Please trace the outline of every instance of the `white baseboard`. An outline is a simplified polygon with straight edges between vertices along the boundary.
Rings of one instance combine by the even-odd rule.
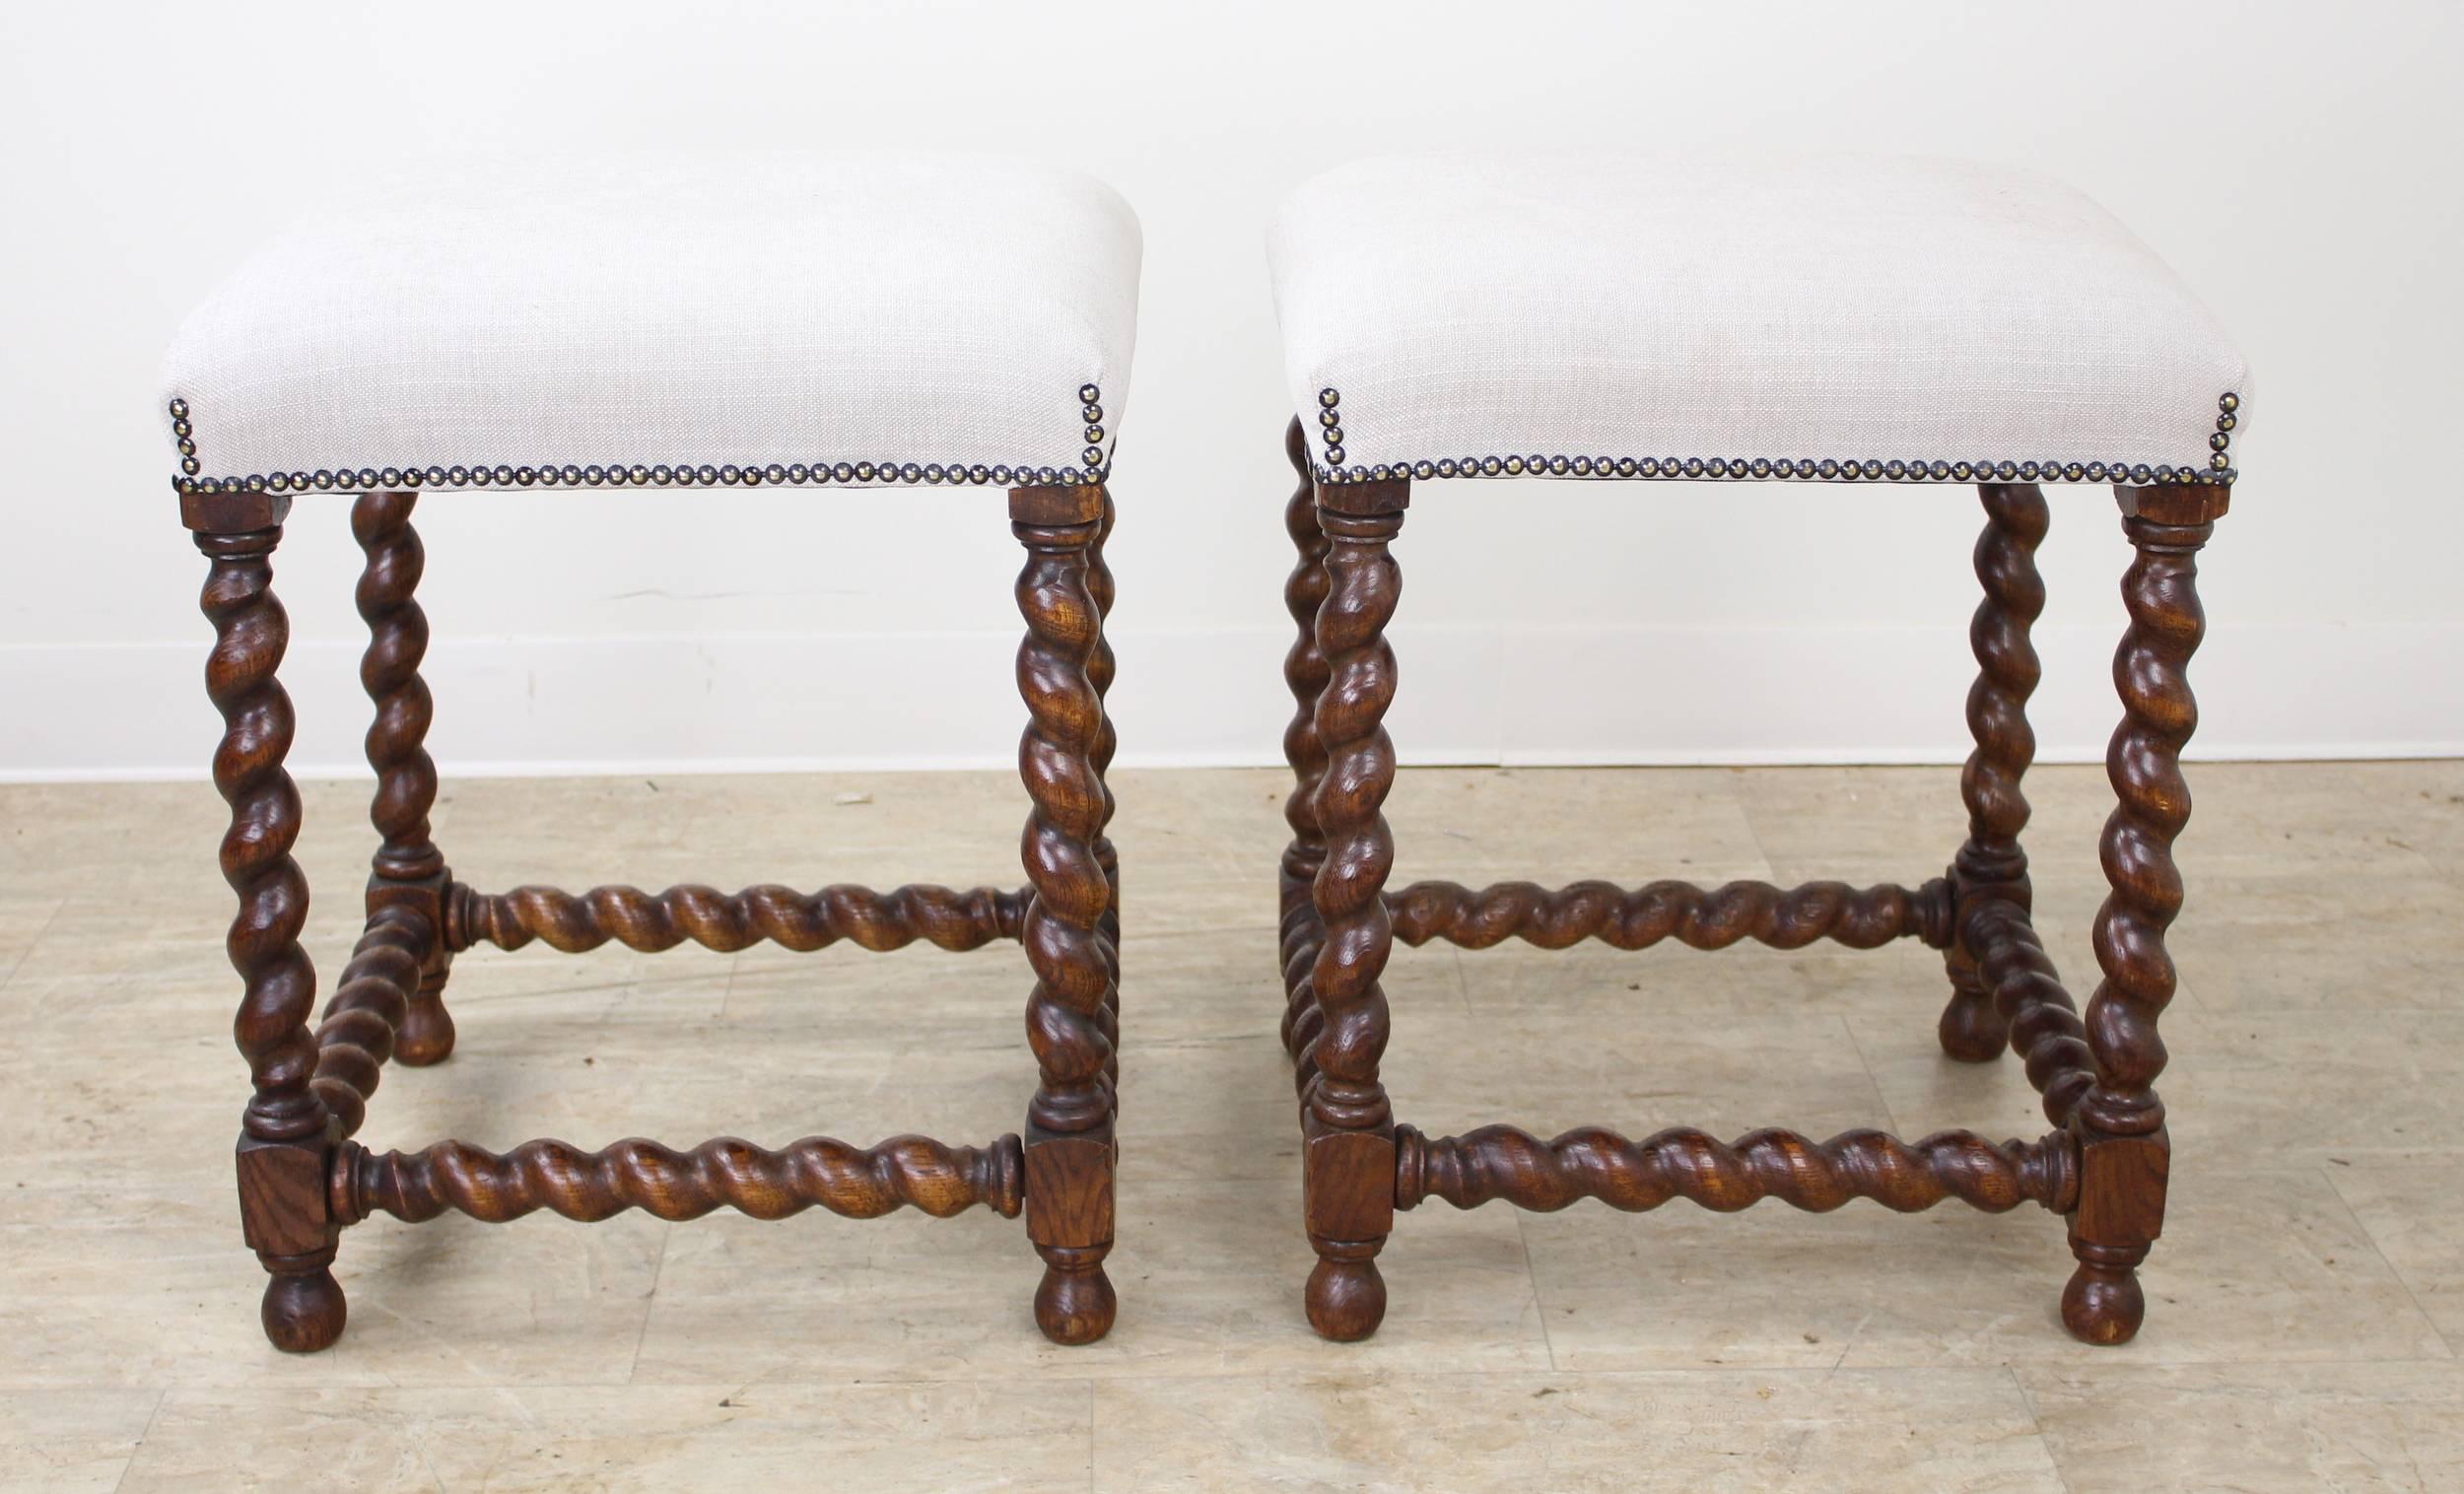
[[[431,748],[450,773],[493,776],[1010,768],[1022,715],[1011,675],[1014,634],[439,639],[424,669],[439,704]],[[1540,628],[1510,625],[1395,629],[1404,683],[1389,723],[1404,763],[1541,766],[1949,763],[1966,755],[1963,699],[1972,671],[1962,628]],[[2212,760],[2464,756],[2464,625],[2288,625],[2215,628],[2192,672],[2206,713],[2191,755]],[[202,643],[0,647],[0,782],[201,779],[220,726],[201,690]],[[1121,634],[1121,679],[1112,696],[1124,766],[1275,766],[1291,703],[1281,684],[1282,628]],[[2033,710],[2043,762],[2100,760],[2114,720],[2110,626],[2062,625],[2037,630],[2046,675]],[[360,740],[369,710],[357,687],[357,640],[296,642],[282,672],[302,721],[292,769],[302,777],[363,777]]]

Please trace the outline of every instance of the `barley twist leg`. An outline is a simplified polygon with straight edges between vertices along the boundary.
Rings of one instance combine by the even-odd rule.
[[[387,908],[409,907],[427,921],[435,936],[394,1041],[394,1060],[417,1067],[441,1062],[453,1049],[454,1025],[442,999],[452,952],[445,935],[444,906],[448,880],[445,862],[430,834],[429,814],[438,792],[438,772],[423,743],[433,719],[433,700],[418,670],[429,643],[429,626],[414,594],[424,572],[424,549],[411,521],[417,494],[394,492],[364,494],[354,505],[351,526],[366,559],[355,601],[370,634],[360,678],[376,713],[364,746],[377,781],[370,816],[382,841],[374,858],[368,901],[372,920]]]
[[[2192,802],[2178,760],[2198,717],[2186,671],[2205,628],[2196,586],[2196,555],[2224,507],[2224,488],[2122,489],[2126,531],[2136,551],[2121,587],[2130,620],[2112,668],[2125,715],[2108,748],[2108,775],[2118,798],[2099,845],[2110,892],[2095,920],[2093,947],[2103,976],[2087,1012],[2086,1029],[2097,1075],[2071,1120],[2081,1145],[2082,1188],[2069,1233],[2078,1265],[2062,1296],[2062,1319],[2074,1336],[2090,1343],[2117,1344],[2133,1337],[2144,1320],[2145,1298],[2135,1273],[2160,1230],[2170,1160],[2163,1106],[2152,1086],[2167,1062],[2157,1021],[2176,989],[2176,973],[2163,940],[2184,900],[2171,847],[2188,822]]]
[[[1101,488],[1020,489],[1012,494],[1012,527],[1028,554],[1015,590],[1027,632],[1017,657],[1017,680],[1031,719],[1020,744],[1020,773],[1033,806],[1022,840],[1022,858],[1033,892],[1020,936],[1037,980],[1028,1003],[1027,1028],[1041,1072],[1025,1141],[1027,1231],[1048,1268],[1034,1298],[1037,1323],[1049,1338],[1070,1344],[1092,1342],[1110,1329],[1118,1304],[1102,1264],[1113,1241],[1112,1044],[1107,1032],[1114,957],[1102,926],[1113,901],[1097,847],[1107,814],[1106,790],[1096,764],[1104,719],[1102,700],[1089,673],[1101,637],[1099,608],[1089,583],[1087,555],[1101,526]]]
[[[226,942],[230,961],[244,985],[234,1036],[250,1068],[253,1087],[237,1152],[243,1234],[269,1275],[260,1318],[269,1341],[289,1352],[327,1348],[343,1331],[348,1306],[330,1270],[338,1228],[326,1212],[324,1182],[327,1156],[339,1140],[333,1120],[311,1084],[319,1051],[308,1024],[314,997],[314,969],[299,941],[308,908],[308,882],[290,853],[301,830],[302,801],[283,764],[296,733],[293,708],[276,676],[288,643],[288,618],[271,589],[271,560],[289,504],[255,495],[202,495],[184,509],[195,543],[210,563],[200,606],[217,633],[206,670],[207,691],[225,725],[213,762],[213,782],[231,809],[219,861],[240,906]]]
[[[1393,864],[1394,844],[1380,808],[1395,783],[1395,751],[1382,723],[1396,692],[1398,666],[1383,634],[1400,601],[1400,571],[1388,548],[1402,526],[1407,484],[1359,484],[1321,489],[1318,518],[1328,538],[1326,598],[1318,610],[1315,633],[1327,662],[1327,683],[1317,697],[1313,724],[1326,758],[1311,800],[1311,812],[1326,848],[1310,891],[1324,938],[1309,979],[1319,1022],[1302,1053],[1305,1205],[1309,1237],[1320,1258],[1304,1294],[1309,1321],[1324,1337],[1350,1341],[1374,1333],[1385,1313],[1386,1290],[1375,1260],[1393,1222],[1397,1150],[1393,1114],[1378,1073],[1390,1022],[1379,979],[1392,951],[1393,930],[1382,893]]]
[[[1121,889],[1118,851],[1106,832],[1118,808],[1107,775],[1118,746],[1117,730],[1106,712],[1091,758],[1098,781],[1103,784],[1103,813],[1094,848],[1107,881],[1109,902],[1101,926],[1111,960],[1111,985],[1104,1009],[1105,1033],[1114,1050],[1106,1068],[1116,1119],[1119,1107],[1119,1036],[1121,930]],[[1097,532],[1087,551],[1087,588],[1097,608],[1098,637],[1086,672],[1101,708],[1117,673],[1114,649],[1104,635],[1116,595],[1116,581],[1103,553],[1116,523],[1116,505],[1106,489]]]
[[[1285,584],[1284,600],[1298,633],[1284,660],[1284,677],[1296,706],[1282,744],[1295,781],[1283,810],[1293,836],[1279,866],[1280,954],[1287,1004],[1280,1028],[1286,1051],[1297,1058],[1317,1036],[1319,1019],[1309,976],[1324,941],[1324,926],[1311,900],[1311,887],[1326,856],[1326,841],[1317,824],[1313,800],[1328,760],[1314,720],[1317,702],[1329,679],[1328,663],[1317,639],[1317,614],[1328,593],[1328,540],[1319,520],[1305,436],[1297,419],[1287,428],[1285,452],[1300,481],[1286,507],[1285,523],[1298,557]],[[1295,1086],[1306,1088],[1308,1069],[1296,1070]]]
[[[1961,776],[1970,831],[1951,867],[1954,894],[1962,911],[1981,898],[1999,898],[2026,912],[2031,902],[2026,859],[2019,840],[2031,812],[2020,786],[2035,746],[2025,708],[2042,672],[2028,634],[2046,596],[2033,557],[2049,526],[2049,509],[2037,485],[1985,483],[1979,490],[1988,520],[1974,550],[1974,569],[1985,594],[1971,621],[1970,639],[1979,673],[1967,700],[1967,722],[1976,745]],[[1937,1026],[1945,1053],[1962,1061],[1983,1062],[2003,1053],[2010,1030],[1978,969],[1978,952],[1955,939],[1944,955],[1953,993]]]
[[[725,1206],[763,1220],[782,1220],[815,1205],[845,1217],[870,1219],[909,1206],[935,1217],[950,1217],[979,1204],[1013,1218],[1021,1205],[1018,1138],[1005,1135],[988,1147],[953,1146],[922,1136],[901,1134],[866,1149],[825,1136],[806,1137],[775,1152],[734,1137],[717,1138],[685,1151],[634,1137],[593,1153],[555,1139],[530,1140],[501,1155],[460,1141],[443,1141],[416,1153],[346,1150],[336,1188],[355,1216],[380,1211],[416,1223],[451,1210],[489,1222],[507,1222],[540,1210],[590,1223],[638,1208],[667,1220],[690,1220]]]

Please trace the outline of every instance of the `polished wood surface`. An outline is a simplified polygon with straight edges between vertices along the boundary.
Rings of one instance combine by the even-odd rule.
[[[1396,660],[1382,634],[1401,600],[1401,573],[1388,548],[1403,526],[1408,484],[1373,483],[1320,491],[1316,524],[1325,537],[1326,594],[1313,623],[1328,674],[1314,704],[1314,731],[1326,762],[1314,781],[1309,813],[1324,846],[1310,887],[1310,913],[1321,933],[1298,998],[1305,1010],[1294,1031],[1302,1105],[1305,1224],[1319,1258],[1304,1295],[1309,1320],[1328,1338],[1355,1339],[1375,1331],[1385,1312],[1386,1293],[1375,1259],[1393,1223],[1396,1146],[1394,1117],[1378,1075],[1390,1021],[1379,977],[1393,951],[1394,931],[1382,892],[1393,864],[1394,843],[1380,808],[1395,783],[1396,753],[1381,722],[1395,696]]]
[[[1874,948],[1901,937],[1915,937],[1939,947],[1951,939],[1949,881],[1938,878],[1915,890],[1888,884],[1860,890],[1839,882],[1815,882],[1790,888],[1744,880],[1710,888],[1664,880],[1630,891],[1606,882],[1584,882],[1553,890],[1525,882],[1501,883],[1476,891],[1444,880],[1415,883],[1386,898],[1397,938],[1414,946],[1437,940],[1468,948],[1486,948],[1513,937],[1545,949],[1563,949],[1592,938],[1623,950],[1638,950],[1671,939],[1697,950],[1717,950],[1747,940],[1787,950],[1829,939],[1854,948]]]
[[[236,1156],[243,1236],[268,1273],[261,1314],[267,1339],[291,1352],[325,1349],[344,1331],[348,1306],[332,1268],[342,1229],[377,1213],[417,1222],[450,1212],[499,1223],[543,1210],[588,1222],[636,1209],[677,1221],[725,1207],[768,1220],[813,1208],[863,1219],[908,1206],[940,1217],[978,1206],[1018,1218],[1045,1266],[1033,1318],[1055,1342],[1087,1344],[1112,1326],[1117,1301],[1103,1264],[1113,1241],[1120,911],[1106,771],[1118,744],[1103,705],[1116,668],[1102,631],[1116,588],[1101,552],[1117,514],[1102,486],[1072,485],[1011,492],[1011,525],[1027,556],[1015,590],[1026,628],[1016,674],[1029,716],[1019,768],[1032,806],[1023,843],[1026,889],[832,886],[810,894],[768,884],[729,894],[709,887],[477,890],[454,878],[430,832],[439,775],[424,745],[435,709],[420,672],[430,629],[415,594],[425,564],[410,492],[372,493],[355,501],[350,522],[365,559],[356,601],[370,632],[360,676],[376,712],[365,745],[377,783],[369,814],[376,834],[363,931],[316,1028],[309,1028],[316,977],[301,942],[309,892],[290,850],[301,830],[301,798],[283,765],[295,732],[292,707],[277,678],[289,632],[271,573],[291,500],[262,493],[183,494],[181,515],[209,565],[201,605],[215,632],[206,684],[225,724],[213,777],[231,811],[221,863],[240,904],[227,946],[243,987],[235,1032],[254,1083]],[[774,1151],[728,1136],[680,1151],[637,1136],[594,1151],[544,1138],[500,1153],[452,1139],[414,1151],[370,1152],[355,1141],[386,1063],[438,1064],[452,1053],[456,1030],[443,998],[454,955],[484,944],[510,950],[533,942],[575,953],[614,940],[634,949],[855,946],[887,951],[920,939],[953,951],[1017,940],[1035,976],[1026,1021],[1040,1075],[1023,1132],[968,1147],[906,1134],[866,1147],[813,1135]]]
[[[1397,1203],[1406,1209],[1431,1196],[1465,1209],[1498,1199],[1532,1211],[1553,1211],[1590,1197],[1625,1212],[1647,1211],[1679,1196],[1718,1213],[1740,1210],[1768,1197],[1811,1212],[1828,1212],[1862,1196],[1899,1213],[1921,1211],[1952,1197],[1992,1213],[2031,1201],[2060,1210],[2076,1198],[2070,1151],[2061,1141],[1993,1143],[1971,1132],[1953,1129],[1910,1143],[1879,1130],[1849,1131],[1820,1142],[1777,1127],[1753,1131],[1730,1144],[1692,1128],[1672,1127],[1638,1142],[1599,1126],[1570,1131],[1545,1142],[1513,1126],[1496,1124],[1457,1137],[1431,1138],[1403,1126]]]
[[[337,1166],[352,1220],[379,1211],[415,1223],[451,1211],[501,1224],[543,1209],[582,1222],[597,1222],[634,1208],[670,1220],[692,1220],[723,1206],[762,1220],[782,1220],[814,1205],[844,1217],[869,1219],[906,1206],[942,1218],[981,1204],[1007,1218],[1021,1212],[1023,1167],[1018,1137],[1007,1135],[983,1148],[955,1146],[909,1134],[864,1149],[828,1137],[806,1137],[775,1152],[733,1137],[714,1139],[683,1153],[636,1138],[593,1152],[549,1139],[528,1142],[501,1155],[458,1141],[440,1142],[416,1153],[371,1153],[349,1146]]]
[[[350,522],[365,559],[355,602],[371,638],[362,661],[361,682],[376,712],[364,744],[377,782],[369,813],[381,842],[373,857],[367,907],[372,921],[387,906],[416,910],[431,929],[445,929],[445,906],[451,881],[444,856],[431,838],[429,816],[438,792],[438,772],[424,745],[434,715],[433,700],[419,672],[430,639],[428,622],[414,595],[425,565],[424,549],[411,521],[416,494],[376,492],[356,499]],[[442,998],[455,946],[449,938],[431,939],[420,975],[395,1033],[393,1057],[412,1066],[433,1065],[450,1055],[456,1031]]]
[[[1682,1198],[1725,1212],[1770,1198],[1820,1213],[1862,1196],[1904,1213],[1954,1199],[1993,1213],[2032,1202],[2066,1217],[2077,1269],[2060,1300],[2062,1323],[2084,1342],[2117,1344],[2137,1332],[2146,1305],[2135,1273],[2161,1228],[2170,1153],[2154,1085],[2166,1060],[2156,1027],[2176,983],[2162,937],[2182,899],[2170,849],[2190,810],[2178,757],[2196,719],[2185,671],[2202,630],[2193,558],[2225,507],[2227,489],[2193,486],[2116,489],[2135,556],[2122,586],[2130,623],[2113,669],[2125,712],[2108,759],[2118,802],[2100,848],[2110,891],[2093,941],[2104,978],[2084,1019],[2033,929],[2021,782],[2035,752],[2025,708],[2042,672],[2028,634],[2045,601],[2033,555],[2048,530],[2049,507],[2035,485],[1986,484],[1974,568],[1984,594],[1969,631],[1979,672],[1966,709],[1975,747],[1960,781],[1969,829],[1945,875],[1914,886],[1645,884],[1502,882],[1479,890],[1432,880],[1386,892],[1396,849],[1379,807],[1394,783],[1395,754],[1382,722],[1397,694],[1397,659],[1383,637],[1401,595],[1393,544],[1410,501],[1408,481],[1313,485],[1303,430],[1291,424],[1285,451],[1301,482],[1285,512],[1298,559],[1284,592],[1298,631],[1283,671],[1297,708],[1284,743],[1295,785],[1284,809],[1293,836],[1279,863],[1284,1040],[1302,1102],[1305,1226],[1320,1257],[1304,1295],[1309,1320],[1327,1338],[1357,1339],[1376,1331],[1387,1302],[1377,1262],[1397,1210],[1436,1198],[1466,1209],[1493,1201],[1550,1211],[1589,1197],[1631,1212]],[[1708,951],[1749,941],[1793,950],[1823,939],[1870,949],[1905,937],[1942,950],[1952,993],[1936,1030],[1951,1057],[1983,1063],[2016,1047],[2054,1129],[2031,1141],[1949,1130],[1911,1142],[1874,1129],[1819,1139],[1768,1128],[1729,1141],[1683,1126],[1637,1140],[1592,1125],[1544,1139],[1508,1124],[1439,1137],[1400,1124],[1378,1074],[1390,1019],[1378,979],[1396,941],[1486,948],[1514,938],[1549,950],[1596,941],[1634,951],[1672,940]]]
[[[331,1270],[339,1225],[328,1209],[324,1180],[340,1127],[311,1083],[320,1053],[308,1025],[315,989],[314,969],[300,942],[309,899],[305,876],[290,853],[301,828],[301,797],[284,766],[296,729],[292,706],[276,675],[288,644],[288,617],[273,592],[271,558],[280,542],[289,501],[255,494],[199,496],[182,505],[209,567],[200,604],[217,635],[206,668],[207,693],[222,716],[225,730],[213,759],[213,781],[231,810],[220,857],[223,874],[239,900],[225,947],[243,987],[234,1037],[250,1069],[253,1093],[243,1113],[237,1161],[242,1232],[269,1277],[260,1308],[268,1340],[290,1351],[319,1350],[337,1340],[348,1317],[344,1296]]]
[[[1057,1343],[1087,1343],[1108,1332],[1118,1308],[1103,1262],[1113,1244],[1114,1035],[1117,1030],[1116,951],[1103,926],[1115,908],[1098,848],[1113,804],[1096,758],[1105,746],[1103,698],[1093,677],[1104,616],[1091,579],[1090,556],[1107,522],[1100,489],[1060,490],[1092,501],[1064,509],[1058,504],[1014,503],[1011,526],[1028,554],[1015,589],[1027,633],[1017,655],[1017,676],[1031,718],[1019,748],[1020,773],[1033,806],[1021,843],[1032,893],[1019,935],[1036,978],[1028,1001],[1026,1029],[1039,1065],[1039,1085],[1027,1112],[1028,1234],[1047,1266],[1034,1300],[1038,1324]]]
[[[2098,847],[2111,891],[2095,919],[2093,946],[2103,978],[2089,1003],[2086,1025],[2097,1075],[2070,1121],[2082,1151],[2082,1204],[2071,1220],[2070,1243],[2079,1263],[2062,1297],[2063,1320],[2077,1337],[2092,1343],[2124,1343],[2139,1331],[2147,1306],[2136,1272],[2162,1227],[2170,1159],[2164,1106],[2152,1087],[2168,1060],[2157,1024],[2177,985],[2164,935],[2183,904],[2183,888],[2171,848],[2189,821],[2192,798],[2178,760],[2198,721],[2186,669],[2203,637],[2205,621],[2196,586],[2196,557],[2226,506],[2227,489],[2123,489],[2124,529],[2136,552],[2121,587],[2130,622],[2112,665],[2125,715],[2107,750],[2108,777],[2119,800]]]
[[[2026,857],[2019,841],[2031,813],[2020,784],[2035,748],[2025,707],[2042,674],[2029,633],[2044,604],[2044,586],[2033,556],[2048,530],[2050,510],[2038,487],[2022,484],[1986,484],[1979,490],[1988,520],[1974,550],[1974,569],[1984,594],[1970,624],[1970,639],[1979,673],[1967,700],[1967,723],[1976,745],[1962,772],[1961,792],[1969,817],[1969,835],[1953,858],[1951,875],[1960,891],[1960,915],[1987,899],[2009,903],[2023,921],[2031,906]],[[1954,940],[1946,951],[1946,968],[1953,992],[1938,1023],[1938,1038],[1946,1053],[1962,1061],[1987,1062],[2006,1051],[2011,1030],[1965,942]]]
[[[578,894],[547,887],[525,887],[492,895],[455,885],[447,913],[448,937],[457,949],[481,942],[512,951],[537,940],[561,952],[582,953],[613,941],[640,952],[665,951],[686,942],[728,953],[768,941],[798,952],[818,951],[844,939],[873,952],[895,950],[919,940],[960,952],[1019,936],[1032,892],[913,885],[882,891],[852,885],[831,886],[809,895],[776,885],[755,886],[730,895],[707,886],[683,885],[652,894],[628,886],[599,887]]]

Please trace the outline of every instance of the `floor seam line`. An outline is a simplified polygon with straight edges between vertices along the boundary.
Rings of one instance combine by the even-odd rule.
[[[2456,1354],[2455,1344],[2425,1308],[2411,1282],[2386,1255],[2375,1234],[2338,1186],[2334,1174],[2324,1167],[2313,1168],[2328,1185],[2331,1194],[2346,1211],[2374,1256],[2386,1268],[2437,1341],[2446,1348],[2452,1357]]]
[[[1544,1349],[1552,1373],[1565,1373],[1554,1352],[1553,1337],[1549,1330],[1545,1305],[1539,1288],[1537,1266],[1528,1237],[1526,1211],[1516,1208],[1515,1215],[1519,1243],[1525,1256],[1527,1276],[1531,1286],[1535,1308],[1542,1332]]]
[[[31,957],[68,905],[68,899],[61,899],[46,915],[42,922],[38,925],[23,950],[5,974],[0,974],[0,988],[5,988]]]
[[[676,1227],[675,1221],[668,1221],[662,1233],[650,1289],[644,1302],[643,1321],[628,1368],[625,1384],[629,1386],[636,1384],[642,1354],[652,1316],[655,1310],[656,1294],[663,1275],[665,1257]]]
[[[2045,1431],[2032,1394],[2018,1375],[2016,1366],[2006,1362],[2003,1366],[2003,1372],[2019,1394],[2022,1405],[2040,1442],[2043,1446],[2058,1482],[2066,1494],[2074,1494],[2073,1487],[2061,1464],[2050,1438]]]
[[[148,1418],[113,1487],[114,1494],[124,1488],[135,1462],[159,1418],[161,1410],[172,1388],[167,1386],[159,1392]]]

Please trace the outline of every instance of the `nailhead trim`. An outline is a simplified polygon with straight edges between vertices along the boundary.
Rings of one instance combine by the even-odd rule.
[[[1321,438],[1327,447],[1326,456],[1328,466],[1339,468],[1345,460],[1344,436],[1337,407],[1340,400],[1339,392],[1332,386],[1319,391]]]
[[[1330,484],[1442,478],[1569,477],[1602,480],[1750,480],[1934,482],[2019,481],[2112,483],[2141,486],[2177,484],[2230,486],[2239,475],[2229,462],[2230,433],[2236,428],[2240,397],[2230,391],[2220,396],[2216,432],[2209,440],[2212,454],[2205,466],[2088,461],[1973,461],[1743,457],[1630,457],[1531,454],[1498,454],[1346,467],[1338,416],[1339,392],[1332,386],[1319,391],[1319,419],[1327,459],[1312,468],[1317,482]]]
[[[1081,407],[1080,414],[1083,422],[1082,439],[1086,443],[1080,454],[1080,464],[1088,473],[1101,473],[1108,468],[1104,444],[1107,433],[1103,421],[1102,397],[1100,387],[1089,381],[1077,390]]]
[[[181,461],[171,486],[180,493],[414,491],[464,488],[562,487],[739,487],[866,484],[1025,487],[1077,486],[1106,483],[1110,473],[1100,388],[1090,381],[1077,389],[1085,444],[1074,467],[948,462],[882,461],[745,464],[491,464],[339,468],[226,476],[203,476],[187,400],[175,396],[167,405]]]
[[[2218,480],[2229,485],[2232,475],[2229,454],[2231,433],[2236,429],[2240,395],[2229,391],[2220,396],[2216,432],[2209,440],[2212,452],[2210,468],[2223,475]]]

